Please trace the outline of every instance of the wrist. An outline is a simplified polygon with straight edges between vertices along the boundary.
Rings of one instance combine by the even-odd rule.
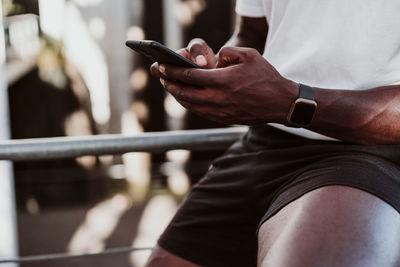
[[[295,102],[299,95],[299,84],[293,81],[285,79],[286,80],[282,83],[282,87],[278,89],[281,91],[281,96],[279,100],[277,102],[281,103],[280,104],[276,119],[274,122],[282,124],[286,124],[287,122],[287,117],[293,103]]]
[[[305,128],[310,126],[313,120],[317,107],[317,102],[315,101],[314,90],[312,87],[303,84],[299,84],[299,95],[296,100],[292,103],[287,118],[286,125],[290,127]]]

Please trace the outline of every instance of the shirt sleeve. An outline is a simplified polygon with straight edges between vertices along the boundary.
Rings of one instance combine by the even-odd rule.
[[[265,17],[264,9],[263,5],[262,0],[237,0],[236,3],[236,7],[235,9],[236,13],[242,16],[251,17]]]

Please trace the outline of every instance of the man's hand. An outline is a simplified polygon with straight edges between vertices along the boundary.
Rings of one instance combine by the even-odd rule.
[[[263,124],[269,122],[284,123],[291,104],[296,98],[298,94],[298,88],[297,84],[284,78],[254,49],[246,48],[224,47],[219,54],[219,59],[214,69],[195,69],[178,67],[170,65],[160,65],[157,72],[152,65],[152,73],[160,79],[165,89],[169,91],[183,106],[200,116],[226,124],[243,124],[250,125]],[[197,54],[184,55],[181,50],[181,54],[191,59],[199,58]],[[207,54],[207,66],[211,65],[211,55]]]
[[[177,51],[176,52],[182,56],[192,61],[198,65],[202,68],[211,69],[216,67],[217,62],[217,58],[215,54],[205,41],[199,38],[196,38],[191,41],[186,48],[183,48]],[[150,68],[152,75],[156,77],[161,78],[161,77],[166,78],[163,74],[159,72],[159,67],[160,67],[158,63],[154,63]]]

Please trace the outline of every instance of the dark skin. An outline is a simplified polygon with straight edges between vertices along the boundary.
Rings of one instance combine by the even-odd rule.
[[[400,216],[395,209],[380,199],[364,191],[344,186],[328,186],[308,193],[289,204],[262,225],[258,238],[258,266],[266,267],[340,266],[399,266],[400,256],[398,246],[400,238]],[[186,49],[179,50],[181,54],[206,69],[198,70],[153,64],[151,68],[152,74],[161,79],[164,86],[181,104],[199,115],[228,124],[235,123],[251,125],[272,122],[285,123],[290,104],[298,97],[298,84],[283,77],[261,56],[265,44],[268,28],[265,18],[252,18],[240,17],[233,36],[217,56],[202,39],[192,40]],[[326,90],[314,88],[318,108],[310,129],[316,132],[351,142],[370,145],[400,143],[400,86],[385,86],[364,91]],[[158,246],[154,250],[146,266],[151,267],[166,266],[198,267],[198,265],[172,254]]]
[[[242,17],[238,29],[226,46],[222,48],[217,57],[204,41],[199,39],[193,40],[186,49],[177,51],[182,55],[198,63],[205,63],[204,59],[197,62],[203,55],[206,60],[207,64],[199,64],[206,69],[190,69],[167,65],[160,66],[156,63],[151,67],[152,75],[160,77],[163,85],[181,104],[189,110],[201,116],[227,124],[237,124],[254,125],[274,122],[284,124],[291,105],[298,95],[298,84],[281,76],[277,70],[262,57],[260,53],[263,49],[268,28],[264,18],[251,19]],[[363,91],[333,90],[326,90],[322,88],[314,88],[315,98],[318,104],[317,110],[312,123],[307,129],[335,138],[354,143],[367,145],[396,144],[400,143],[400,86],[396,85],[368,89]],[[255,48],[240,48],[248,46]]]
[[[400,216],[395,209],[380,199],[366,192],[355,188],[343,186],[327,186],[310,192],[286,206],[278,213],[262,225],[258,237],[258,266],[265,267],[318,267],[322,266],[331,267],[371,267],[375,266],[398,267],[400,263],[399,243],[400,239]]]

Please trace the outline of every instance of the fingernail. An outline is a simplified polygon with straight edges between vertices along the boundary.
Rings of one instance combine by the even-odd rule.
[[[165,86],[165,80],[162,78],[160,78],[160,81],[163,86]]]
[[[165,65],[163,64],[162,63],[159,67],[159,71],[163,74],[165,74]]]
[[[207,65],[207,61],[205,57],[202,55],[200,55],[196,57],[196,63],[201,66],[203,66]]]

